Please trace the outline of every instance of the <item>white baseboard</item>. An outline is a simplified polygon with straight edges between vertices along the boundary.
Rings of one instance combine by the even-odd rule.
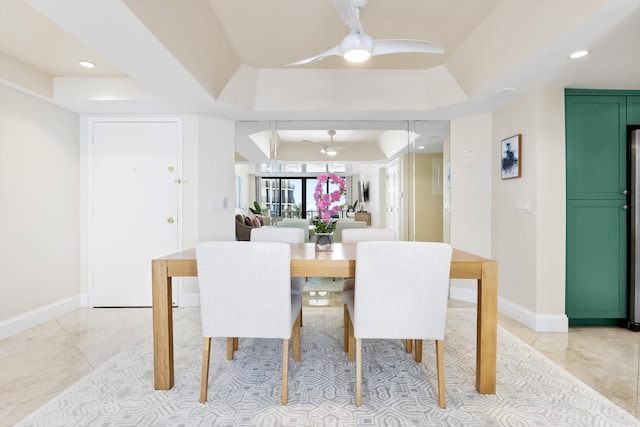
[[[0,340],[17,334],[47,321],[52,320],[81,307],[82,296],[79,293],[78,295],[46,305],[0,322]]]
[[[568,332],[568,317],[564,314],[554,314],[536,313],[529,310],[504,298],[498,297],[498,310],[502,313],[514,319],[537,332]],[[477,291],[473,289],[453,287],[450,288],[450,298],[455,300],[474,303],[477,303]]]

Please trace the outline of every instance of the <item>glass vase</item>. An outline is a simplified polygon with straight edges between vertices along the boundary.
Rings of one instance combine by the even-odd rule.
[[[315,247],[316,251],[333,251],[333,233],[315,233],[316,239],[315,243]]]

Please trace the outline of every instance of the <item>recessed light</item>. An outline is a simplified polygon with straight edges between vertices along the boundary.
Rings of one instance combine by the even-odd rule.
[[[89,61],[83,60],[79,60],[78,63],[81,66],[85,68],[94,68],[95,66],[95,64]]]
[[[581,50],[571,53],[569,56],[569,58],[573,59],[577,59],[585,56],[589,54],[589,51],[587,50]]]
[[[496,90],[494,93],[495,96],[507,96],[512,94],[516,92],[517,90],[516,88],[510,87],[506,87]]]
[[[418,149],[422,150],[425,149],[425,146],[418,146]]]

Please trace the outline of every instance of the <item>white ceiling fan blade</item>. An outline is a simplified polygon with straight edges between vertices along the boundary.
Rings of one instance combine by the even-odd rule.
[[[439,54],[444,52],[443,47],[435,43],[420,40],[404,39],[384,39],[380,40],[374,40],[374,45],[371,56],[398,53],[428,53]]]
[[[325,52],[315,56],[305,59],[292,63],[285,65],[288,66],[302,65],[322,60],[330,56],[342,56],[342,52],[340,46],[336,46],[331,49]]]

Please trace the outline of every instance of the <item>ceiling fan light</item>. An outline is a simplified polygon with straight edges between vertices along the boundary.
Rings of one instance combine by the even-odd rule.
[[[351,62],[362,62],[366,60],[371,56],[371,52],[373,48],[373,40],[367,34],[361,33],[350,33],[341,41],[341,50],[345,59]]]
[[[335,156],[337,153],[338,152],[332,149],[327,149],[326,152],[327,155],[330,156]]]
[[[357,63],[365,61],[371,56],[370,52],[364,49],[353,49],[344,53],[344,58],[351,62]]]

